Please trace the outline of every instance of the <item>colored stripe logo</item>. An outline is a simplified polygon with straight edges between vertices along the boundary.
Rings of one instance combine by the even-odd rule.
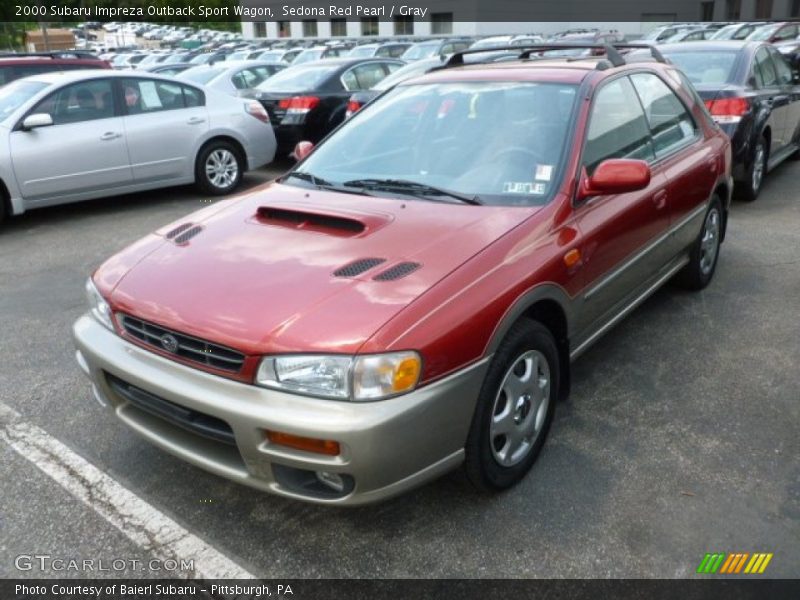
[[[706,553],[697,569],[696,573],[705,574],[763,574],[772,558],[774,553]]]

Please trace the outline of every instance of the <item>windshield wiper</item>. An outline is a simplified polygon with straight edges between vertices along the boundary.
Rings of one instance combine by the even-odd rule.
[[[369,196],[372,195],[363,189],[345,187],[345,185],[338,185],[322,178],[316,176],[308,172],[296,171],[292,171],[281,178],[280,183],[292,177],[306,181],[320,189],[344,193]]]
[[[397,179],[386,179],[371,178],[346,181],[341,185],[349,187],[359,187],[365,189],[380,189],[402,193],[406,193],[420,197],[431,196],[447,196],[455,199],[461,202],[472,205],[481,205],[483,204],[477,196],[471,196],[422,183],[409,180]]]
[[[292,171],[284,176],[283,179],[287,179],[292,177],[303,180],[307,181],[318,187],[331,186],[332,184],[326,180],[318,177],[312,174],[307,172],[297,171]]]

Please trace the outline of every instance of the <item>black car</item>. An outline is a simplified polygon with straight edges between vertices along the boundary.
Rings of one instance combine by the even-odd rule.
[[[683,71],[704,101],[712,117],[732,140],[734,191],[742,199],[752,201],[758,196],[766,173],[788,157],[797,157],[800,146],[800,81],[787,62],[772,44],[761,42],[733,41],[706,41],[661,45],[659,51]]]
[[[278,154],[287,155],[299,141],[306,140],[317,143],[344,120],[348,100],[355,91],[368,90],[389,74],[404,65],[403,61],[385,58],[362,59],[345,57],[321,60],[294,66],[274,75],[258,86],[251,95],[262,103],[268,113],[274,129],[278,145]]]

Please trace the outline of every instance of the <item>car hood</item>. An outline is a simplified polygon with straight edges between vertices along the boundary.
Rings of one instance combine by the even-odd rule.
[[[172,329],[229,346],[249,354],[308,351],[353,353],[387,321],[470,258],[536,212],[537,208],[475,206],[417,200],[369,197],[270,184],[240,199],[219,203],[167,226],[110,260],[96,274],[94,278],[115,309]]]

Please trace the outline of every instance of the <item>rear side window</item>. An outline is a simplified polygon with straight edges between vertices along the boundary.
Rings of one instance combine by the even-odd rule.
[[[778,83],[781,85],[787,85],[792,83],[792,73],[791,69],[779,52],[771,49],[770,53],[774,62]]]
[[[172,82],[143,79],[123,79],[122,83],[124,104],[129,115],[133,115],[184,108],[182,85]]]
[[[695,136],[695,125],[693,120],[682,103],[672,90],[656,75],[648,73],[637,73],[630,77],[639,96],[652,134],[655,154],[657,158],[662,156],[691,141]]]
[[[756,52],[755,69],[755,74],[758,87],[771,87],[777,85],[777,76],[774,65],[766,49],[763,47]]]
[[[629,79],[622,77],[605,85],[597,92],[591,112],[588,132],[583,155],[583,163],[590,176],[602,161],[613,158],[632,158],[652,161],[655,157],[648,125],[640,103]]]
[[[182,88],[185,106],[189,108],[203,106],[205,105],[205,97],[203,92],[193,87],[183,85]]]

